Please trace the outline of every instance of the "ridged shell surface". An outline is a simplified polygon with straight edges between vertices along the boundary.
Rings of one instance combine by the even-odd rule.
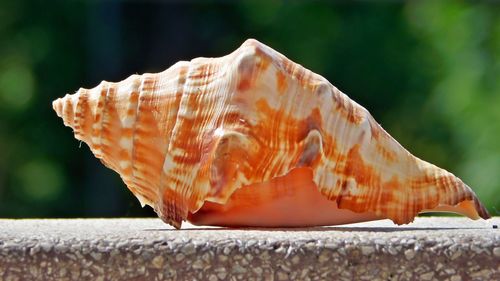
[[[264,188],[250,188],[256,184],[265,183],[274,188],[273,180],[280,178],[308,176],[319,193],[339,209],[371,214],[376,218],[388,218],[399,224],[410,223],[419,212],[430,210],[449,210],[463,213],[472,218],[489,218],[488,213],[470,188],[454,175],[412,155],[379,126],[366,109],[354,102],[322,77],[293,62],[260,42],[250,39],[234,52],[221,58],[196,58],[189,62],[181,61],[161,73],[134,75],[119,83],[103,82],[93,89],[81,89],[76,93],[54,101],[53,106],[66,125],[72,127],[76,138],[86,143],[94,154],[108,167],[116,171],[141,203],[152,206],[164,221],[179,228],[183,220],[203,209],[204,204],[225,204],[229,202],[252,205]],[[287,185],[279,184],[270,200],[287,194]],[[236,202],[235,191],[247,190],[243,199]],[[298,224],[310,225],[306,221]]]

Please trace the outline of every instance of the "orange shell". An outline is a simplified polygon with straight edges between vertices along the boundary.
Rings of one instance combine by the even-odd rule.
[[[281,54],[251,38],[234,52],[221,58],[197,58],[189,62],[182,61],[158,74],[133,75],[120,83],[103,82],[94,89],[80,89],[75,95],[68,95],[53,102],[53,107],[66,126],[73,128],[76,138],[88,144],[92,152],[108,167],[118,172],[125,183],[141,203],[152,206],[164,221],[178,228],[185,219],[198,224],[264,226],[302,226],[334,224],[388,218],[399,224],[410,223],[418,213],[431,210],[457,212],[475,219],[480,217],[487,219],[489,215],[472,190],[454,175],[412,155],[379,126],[367,110],[350,99],[322,77],[291,61]]]

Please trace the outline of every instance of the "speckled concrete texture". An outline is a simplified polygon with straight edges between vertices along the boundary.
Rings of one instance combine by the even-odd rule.
[[[436,280],[500,280],[500,230],[492,227],[500,224],[500,217],[484,221],[474,221],[463,218],[417,218],[413,224],[398,227],[387,221],[381,221],[340,226],[292,229],[237,229],[184,226],[182,230],[175,230],[156,219],[81,219],[59,220],[0,220],[0,280],[211,280]]]

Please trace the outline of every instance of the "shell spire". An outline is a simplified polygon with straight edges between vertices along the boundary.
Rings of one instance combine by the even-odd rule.
[[[93,89],[82,89],[53,102],[53,108],[66,124],[73,129],[76,138],[86,143],[94,154],[108,167],[116,171],[141,203],[152,206],[164,221],[178,228],[185,219],[196,224],[264,226],[294,226],[325,225],[388,218],[399,224],[410,223],[420,212],[435,211],[457,212],[474,219],[489,218],[489,214],[471,189],[456,176],[410,154],[379,125],[366,110],[337,89],[324,78],[291,61],[278,52],[255,40],[249,39],[233,53],[220,58],[198,58],[188,62],[180,62],[161,73],[134,75],[118,83],[103,82]]]

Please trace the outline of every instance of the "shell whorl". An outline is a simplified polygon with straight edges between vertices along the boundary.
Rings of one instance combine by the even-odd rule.
[[[195,213],[207,201],[224,204],[236,189],[250,184],[269,181],[299,167],[309,167],[313,172],[313,180],[321,193],[342,208],[358,212],[371,212],[382,218],[389,218],[399,224],[411,222],[418,213],[445,205],[452,206],[470,201],[476,211],[468,216],[488,218],[488,214],[471,189],[452,174],[413,156],[383,130],[365,109],[350,99],[322,77],[291,61],[279,53],[254,40],[247,40],[239,49],[227,56],[219,58],[198,58],[188,62],[179,62],[165,71],[157,74],[134,75],[119,83],[104,82],[92,89],[81,89],[73,95],[68,95],[53,102],[54,109],[68,127],[73,128],[76,138],[88,144],[94,155],[110,168],[118,172],[130,190],[137,196],[141,203],[151,205],[163,220],[179,228],[189,213]]]

